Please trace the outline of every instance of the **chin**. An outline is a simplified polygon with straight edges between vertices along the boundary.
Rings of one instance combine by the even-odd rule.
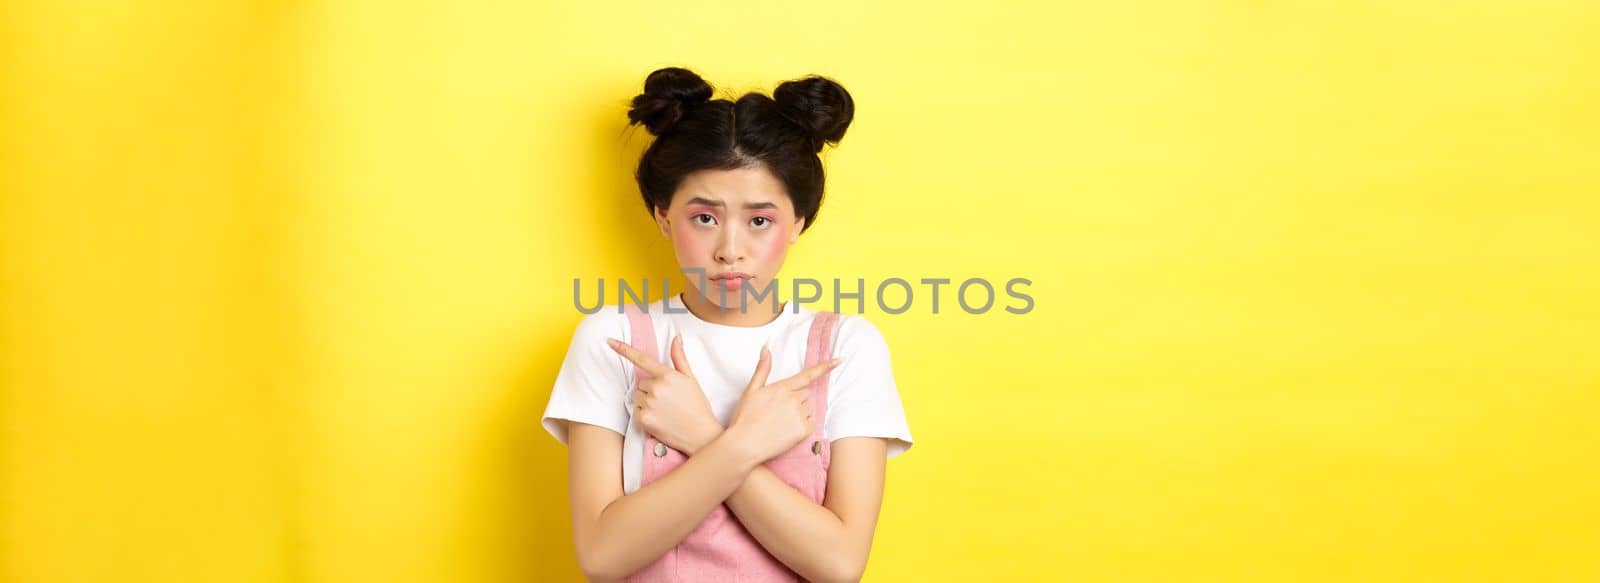
[[[710,283],[705,290],[696,290],[709,304],[736,311],[740,306],[740,300],[742,289],[738,288],[731,290],[723,291],[722,286]],[[751,284],[745,283],[746,287]]]
[[[726,296],[725,300],[714,287],[708,292],[701,295],[708,303],[712,305],[730,309],[738,307],[739,296],[737,291],[726,292]]]

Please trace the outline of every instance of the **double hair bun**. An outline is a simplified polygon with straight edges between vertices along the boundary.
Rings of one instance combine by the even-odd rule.
[[[775,104],[777,113],[797,126],[809,137],[813,152],[819,152],[825,144],[839,142],[853,117],[853,101],[849,93],[835,81],[817,74],[781,83],[773,93],[771,99]],[[668,66],[652,72],[646,79],[643,92],[632,99],[629,115],[630,123],[642,125],[654,136],[667,135],[691,110],[711,100],[713,89],[703,78],[688,69]]]

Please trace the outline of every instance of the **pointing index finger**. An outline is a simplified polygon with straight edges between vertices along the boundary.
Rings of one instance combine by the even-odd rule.
[[[612,349],[637,366],[656,377],[661,377],[672,370],[648,355],[625,343],[613,338],[608,338],[607,343]]]
[[[830,371],[841,362],[843,358],[836,358],[829,361],[821,362],[779,382],[783,387],[798,389],[808,386],[814,381]]]

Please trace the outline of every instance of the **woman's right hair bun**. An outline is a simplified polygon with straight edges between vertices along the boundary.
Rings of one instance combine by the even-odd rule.
[[[804,78],[784,82],[775,89],[773,97],[781,114],[798,125],[810,134],[814,152],[819,152],[825,143],[837,143],[843,136],[853,117],[853,101],[849,93],[839,84],[831,79],[817,75],[812,75]]]
[[[689,109],[711,99],[713,88],[697,74],[685,68],[667,67],[652,72],[645,80],[643,93],[633,98],[628,116],[631,124],[644,125],[651,134],[659,136],[669,132],[684,116]]]

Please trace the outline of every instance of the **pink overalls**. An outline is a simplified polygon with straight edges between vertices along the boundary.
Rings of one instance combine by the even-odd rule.
[[[624,579],[629,582],[791,582],[802,580],[798,575],[766,551],[730,512],[726,504],[720,504],[685,538],[655,561]],[[819,504],[823,502],[831,453],[830,445],[823,432],[827,407],[828,375],[823,375],[810,386],[814,422],[811,435],[786,452],[763,464],[784,481]],[[685,463],[686,456],[646,434],[641,480],[641,489]],[[804,366],[809,367],[831,358],[832,341],[840,315],[832,312],[816,312],[808,336]],[[650,316],[631,303],[624,303],[631,329],[631,345],[661,362],[671,362],[658,350]],[[636,380],[650,378],[650,374],[636,366]]]

